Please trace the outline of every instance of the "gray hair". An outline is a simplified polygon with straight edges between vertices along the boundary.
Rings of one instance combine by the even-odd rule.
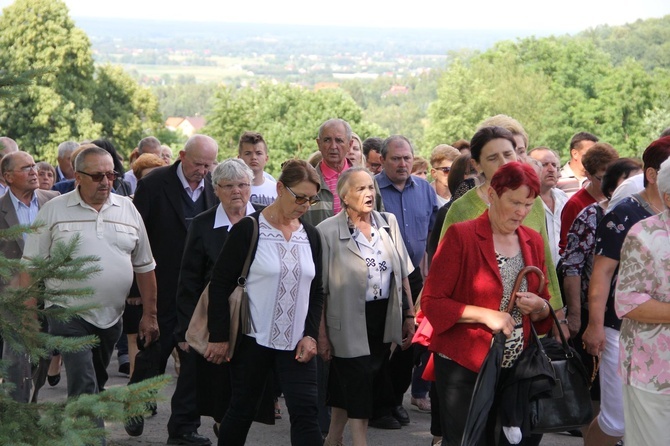
[[[97,146],[92,146],[84,149],[79,152],[76,157],[73,164],[75,171],[83,171],[84,166],[86,158],[93,155],[104,156],[108,156],[113,161],[111,154],[105,150]]]
[[[347,141],[351,141],[352,135],[352,131],[351,127],[348,122],[342,119],[337,118],[333,118],[326,121],[319,127],[318,134],[318,138],[321,139],[324,130],[328,127],[334,124],[338,124],[344,126],[347,139]]]
[[[58,149],[57,156],[58,158],[62,158],[66,156],[71,155],[74,150],[78,148],[80,144],[78,142],[72,141],[66,141],[59,144],[57,151]]]
[[[350,187],[349,180],[351,176],[355,173],[360,172],[364,172],[368,174],[372,180],[374,185],[374,177],[368,169],[364,167],[351,167],[340,174],[337,184],[337,191],[342,207],[345,207],[344,202],[344,198],[347,194]]]
[[[216,186],[221,180],[226,181],[231,181],[243,178],[247,179],[251,184],[253,181],[254,175],[252,170],[244,163],[244,161],[238,158],[231,158],[225,160],[217,165],[211,176],[213,186]]]
[[[149,136],[142,139],[138,144],[138,151],[140,155],[144,153],[152,153],[157,151],[159,155],[162,148],[160,141],[156,138],[152,136]]]
[[[388,152],[389,145],[396,142],[400,141],[404,141],[409,145],[412,155],[414,155],[414,149],[412,144],[409,139],[402,135],[391,135],[383,141],[380,152],[381,157],[385,159]]]
[[[670,194],[670,157],[662,163],[659,171],[657,175],[657,185],[659,192],[661,195],[661,199],[665,202],[663,198],[663,194]]]

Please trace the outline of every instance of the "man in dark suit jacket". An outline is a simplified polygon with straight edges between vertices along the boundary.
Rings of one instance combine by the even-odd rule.
[[[38,210],[45,203],[59,194],[53,191],[46,191],[38,189],[37,169],[32,156],[25,152],[19,151],[6,155],[0,164],[0,169],[8,187],[8,191],[0,199],[0,231],[20,224],[29,225],[33,223]],[[29,355],[19,353],[4,345],[4,359],[10,362],[6,380],[16,385],[11,397],[20,402],[28,402],[30,398],[32,373]],[[23,235],[14,239],[0,240],[0,250],[7,259],[18,259],[22,257],[25,241]],[[0,292],[6,284],[0,282]]]
[[[193,135],[179,153],[179,160],[172,165],[156,169],[139,181],[133,201],[143,218],[157,265],[156,274],[158,289],[158,320],[161,337],[161,371],[164,371],[169,356],[176,344],[175,332],[178,327],[176,307],[176,291],[188,226],[195,216],[218,203],[209,178],[209,170],[216,160],[219,145],[207,135]],[[180,373],[171,403],[172,414],[168,423],[168,444],[207,445],[211,442],[196,432],[200,422],[196,406],[195,385],[195,352],[189,351],[186,343],[179,343]]]

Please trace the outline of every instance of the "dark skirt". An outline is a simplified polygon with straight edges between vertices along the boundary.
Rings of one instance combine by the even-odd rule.
[[[370,355],[353,358],[347,358],[333,357],[330,366],[327,402],[329,406],[345,409],[349,418],[360,419],[370,419],[373,415],[373,405],[380,402],[386,405],[393,405],[393,395],[383,390],[392,388],[387,366],[389,359],[391,343],[383,343],[384,328],[389,301],[385,300],[366,302],[366,321],[368,341]]]

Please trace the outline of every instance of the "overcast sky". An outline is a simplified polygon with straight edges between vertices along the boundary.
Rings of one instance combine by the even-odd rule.
[[[661,17],[670,13],[670,1],[666,0],[427,0],[415,0],[398,2],[374,0],[344,0],[334,1],[292,0],[77,0],[65,0],[72,17],[104,17],[196,21],[365,26],[406,27],[416,28],[421,27],[457,29],[548,29],[568,32],[581,30],[602,24],[619,25],[653,17]],[[0,0],[0,8],[11,4],[14,0]]]

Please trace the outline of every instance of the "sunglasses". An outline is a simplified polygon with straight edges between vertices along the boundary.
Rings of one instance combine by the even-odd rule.
[[[119,175],[116,171],[111,172],[92,174],[86,173],[88,172],[78,171],[78,173],[83,174],[89,176],[92,180],[94,182],[101,182],[105,177],[111,182],[116,180],[119,176]]]
[[[308,202],[310,206],[312,206],[321,201],[316,195],[311,197],[297,196],[288,186],[284,186],[293,196],[295,200],[295,204],[302,205]]]

